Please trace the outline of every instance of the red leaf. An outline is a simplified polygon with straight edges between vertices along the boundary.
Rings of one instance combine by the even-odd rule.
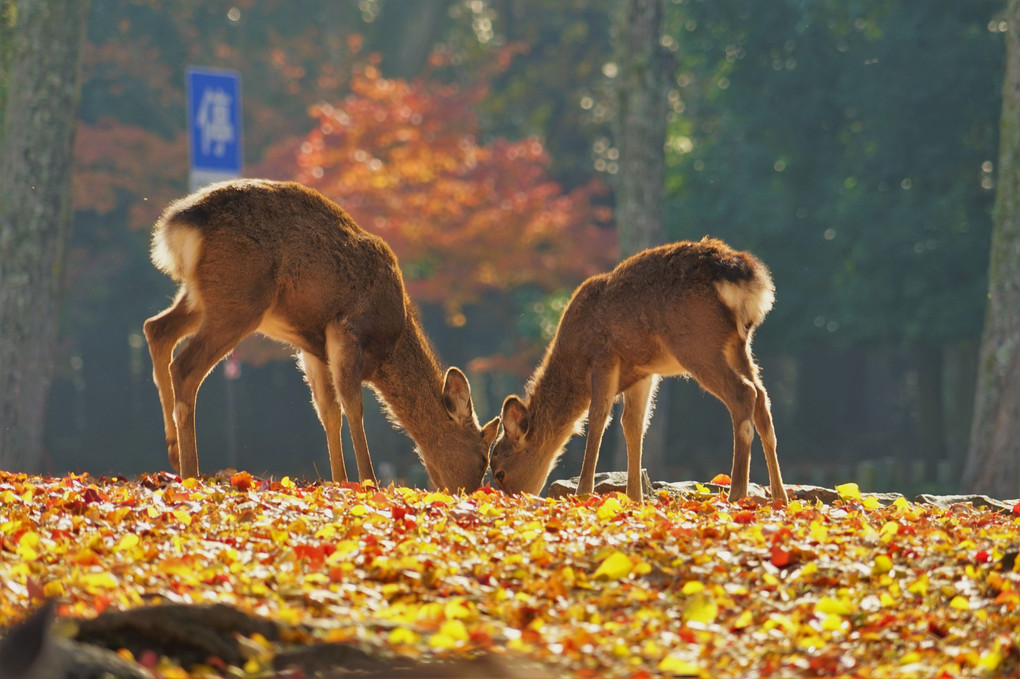
[[[779,569],[788,565],[792,562],[792,554],[778,545],[773,545],[771,552],[771,563]]]
[[[734,522],[741,524],[750,524],[756,522],[756,515],[754,511],[746,510],[742,510],[735,513],[733,517]]]
[[[248,472],[239,472],[231,475],[230,482],[231,486],[240,491],[245,491],[250,490],[254,483],[254,478]]]

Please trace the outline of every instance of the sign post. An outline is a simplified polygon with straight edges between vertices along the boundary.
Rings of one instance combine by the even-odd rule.
[[[240,74],[232,71],[190,67],[187,72],[187,102],[190,156],[189,185],[191,191],[212,183],[242,176],[243,161],[242,143]]]

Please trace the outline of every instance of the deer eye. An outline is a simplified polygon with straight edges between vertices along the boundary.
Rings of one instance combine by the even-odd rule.
[[[499,471],[494,473],[494,477],[500,484],[504,483],[505,479],[505,471]]]

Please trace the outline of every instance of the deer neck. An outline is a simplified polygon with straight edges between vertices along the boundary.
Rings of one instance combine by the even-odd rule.
[[[442,438],[441,425],[450,419],[443,403],[443,377],[438,360],[422,330],[415,314],[408,313],[404,328],[387,360],[377,370],[370,382],[383,401],[391,421],[402,427],[418,446],[423,458],[431,458],[440,447]]]
[[[590,401],[590,372],[584,364],[584,359],[571,352],[564,351],[555,342],[530,381],[526,391],[525,401],[531,415],[530,435],[533,439],[541,463],[551,466],[560,455],[571,436],[581,432],[580,424],[587,411]]]

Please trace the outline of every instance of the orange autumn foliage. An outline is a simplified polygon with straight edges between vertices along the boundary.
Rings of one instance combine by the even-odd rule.
[[[336,104],[320,104],[310,109],[317,126],[302,140],[274,149],[260,169],[262,174],[293,178],[317,189],[346,208],[364,228],[383,236],[400,256],[410,294],[420,301],[442,304],[451,325],[464,324],[463,306],[479,302],[486,293],[532,284],[548,290],[570,286],[605,267],[616,258],[616,238],[610,227],[611,211],[596,202],[604,187],[594,182],[567,192],[548,177],[549,156],[539,138],[486,141],[473,106],[486,92],[484,85],[469,88],[422,79],[411,81],[384,78],[372,62],[352,73],[349,94]],[[297,172],[287,172],[292,162]]]

